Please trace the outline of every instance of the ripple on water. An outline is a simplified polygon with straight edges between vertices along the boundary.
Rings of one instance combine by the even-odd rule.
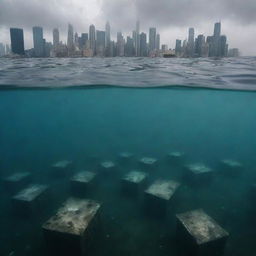
[[[140,86],[144,87],[177,86],[191,86],[223,89],[256,90],[256,76],[255,72],[256,62],[256,57],[245,57],[241,58],[214,59],[208,58],[189,59],[175,58],[171,59],[157,58],[85,58],[71,59],[67,58],[51,59],[8,59],[0,58],[0,86],[8,86],[13,85],[19,87],[56,87],[77,86],[96,85],[100,84],[105,85],[115,85],[131,87]]]

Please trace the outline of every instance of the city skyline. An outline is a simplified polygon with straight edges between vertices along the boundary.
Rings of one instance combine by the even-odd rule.
[[[33,39],[31,33],[31,29],[33,25],[44,27],[45,40],[50,41],[53,27],[58,27],[60,31],[60,37],[62,41],[66,41],[66,27],[68,22],[73,24],[75,30],[79,32],[86,31],[90,24],[94,24],[98,30],[105,30],[105,21],[108,20],[112,25],[112,38],[120,29],[126,37],[132,29],[133,31],[136,20],[140,20],[140,31],[147,31],[147,27],[156,27],[160,33],[162,43],[174,47],[176,38],[183,38],[187,36],[187,27],[194,27],[196,34],[210,34],[212,30],[212,24],[217,21],[221,21],[223,25],[223,33],[227,35],[229,39],[230,48],[238,47],[244,55],[256,55],[256,51],[254,46],[255,38],[255,30],[256,18],[254,14],[256,7],[251,0],[246,0],[242,2],[226,0],[223,1],[217,0],[213,3],[207,0],[203,1],[195,0],[188,6],[188,1],[162,0],[157,2],[141,0],[133,1],[122,0],[118,1],[114,0],[85,0],[87,1],[75,0],[71,2],[64,0],[48,1],[40,2],[33,0],[27,0],[22,2],[15,0],[2,0],[0,4],[0,30],[1,36],[0,40],[5,43],[9,41],[9,33],[8,29],[11,27],[24,27],[25,46],[30,49],[33,45]]]
[[[8,47],[6,47],[6,51],[4,45],[0,42],[0,56],[11,53],[30,57],[116,57],[183,57],[187,58],[196,57],[235,57],[241,55],[237,47],[230,50],[227,39],[227,36],[222,34],[221,27],[221,22],[215,22],[214,27],[213,34],[206,36],[202,34],[196,35],[193,27],[188,28],[188,37],[182,40],[176,39],[175,49],[165,44],[161,44],[161,36],[155,27],[148,28],[148,34],[140,31],[140,21],[136,21],[136,26],[129,36],[125,38],[122,32],[118,32],[115,39],[111,40],[111,25],[107,20],[104,31],[97,30],[94,24],[90,24],[88,32],[76,33],[73,26],[69,22],[67,32],[67,38],[66,42],[60,41],[59,32],[59,28],[54,28],[52,32],[52,41],[48,42],[44,37],[43,28],[38,26],[32,27],[33,37],[33,48],[24,51],[24,34],[22,28],[10,28],[11,48],[11,52],[7,51]]]

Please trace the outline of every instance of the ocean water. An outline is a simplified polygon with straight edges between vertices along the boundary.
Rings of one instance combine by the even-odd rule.
[[[143,255],[148,256],[183,255],[177,242],[175,214],[201,208],[230,234],[223,255],[228,256],[256,256],[255,236],[256,214],[255,193],[252,197],[252,187],[256,182],[255,165],[256,138],[255,134],[256,120],[256,93],[256,57],[233,59],[135,59],[131,58],[101,59],[0,59],[0,180],[16,172],[27,171],[31,173],[33,183],[47,184],[50,188],[50,195],[44,205],[37,213],[27,217],[21,216],[13,206],[12,194],[1,181],[0,206],[0,255],[31,255],[35,256],[51,255],[43,235],[42,226],[60,207],[64,201],[72,195],[70,188],[70,175],[57,177],[52,176],[52,164],[60,160],[68,160],[73,161],[72,171],[75,173],[84,169],[94,171],[101,175],[97,167],[100,162],[110,160],[118,163],[118,155],[122,152],[130,152],[134,154],[134,158],[130,166],[119,162],[117,174],[101,178],[88,192],[85,197],[102,203],[100,220],[101,230],[90,255]],[[159,178],[176,180],[182,184],[169,203],[166,215],[160,219],[149,215],[145,212],[143,189],[136,198],[123,195],[121,188],[121,178],[132,169],[139,169],[138,160],[143,157],[153,157],[159,160],[156,170],[148,171],[148,182],[144,190]],[[184,176],[182,166],[188,163],[203,163],[213,169],[213,176],[209,183],[200,182],[192,185]],[[233,159],[241,163],[243,168],[235,175],[229,174],[223,175],[220,163],[222,159]],[[179,168],[166,160],[167,154],[173,151],[185,152],[185,159]],[[94,163],[89,160],[92,155],[97,157]]]

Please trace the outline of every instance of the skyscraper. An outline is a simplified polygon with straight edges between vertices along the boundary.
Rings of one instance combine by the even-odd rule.
[[[225,35],[222,35],[220,38],[220,57],[227,57],[228,52],[227,39]]]
[[[89,30],[89,34],[90,48],[93,52],[93,56],[95,54],[96,44],[96,32],[95,27],[94,25],[90,25]]]
[[[196,38],[195,49],[195,55],[198,57],[202,57],[203,55],[205,44],[205,39],[204,35],[198,35],[197,40]]]
[[[193,57],[194,55],[194,44],[195,42],[194,37],[195,31],[194,33],[194,28],[189,28],[189,33],[188,40],[187,51],[188,57]]]
[[[88,34],[89,33],[83,33],[82,32],[81,37],[80,36],[78,40],[79,42],[79,46],[80,50],[82,50],[86,48],[86,45],[89,39]]]
[[[68,30],[67,45],[69,53],[73,51],[74,49],[74,30],[72,25],[70,24],[68,24]]]
[[[117,46],[116,44],[117,50],[116,48],[117,52],[117,56],[122,57],[124,56],[125,42],[125,41],[121,32],[118,32],[117,35]]]
[[[215,23],[214,28],[214,37],[220,37],[221,33],[221,23],[219,22],[217,23]]]
[[[157,34],[156,39],[156,49],[159,50],[160,50],[160,34]]]
[[[59,37],[60,39],[59,35],[59,31],[57,28],[53,29],[53,46],[55,50],[58,46],[60,42]]]
[[[107,22],[105,28],[105,55],[108,57],[110,57],[110,50],[111,34],[111,29],[110,24],[111,23]]]
[[[132,38],[129,36],[128,36],[126,41],[125,48],[125,56],[129,57],[133,57],[135,54],[134,42],[133,38]]]
[[[140,56],[145,57],[149,56],[148,55],[147,42],[147,37],[146,33],[141,33],[140,36]]]
[[[136,56],[139,56],[140,54],[140,23],[138,20],[136,23],[136,27],[135,42],[135,52]]]
[[[96,35],[97,36],[96,41],[96,52],[97,56],[99,56],[103,57],[105,54],[105,31],[101,31],[97,30]]]
[[[149,31],[149,50],[150,52],[155,50],[156,48],[156,28],[150,28]]]
[[[12,53],[16,54],[23,55],[25,54],[24,45],[24,40],[23,29],[15,28],[10,28],[11,45]]]
[[[176,56],[181,56],[182,52],[182,41],[178,39],[176,41],[175,52]]]
[[[37,27],[33,27],[33,37],[34,49],[34,53],[35,57],[44,57],[45,53],[45,42],[43,36],[43,28],[41,27],[35,26]]]
[[[0,56],[4,56],[5,54],[5,45],[2,43],[0,43]]]

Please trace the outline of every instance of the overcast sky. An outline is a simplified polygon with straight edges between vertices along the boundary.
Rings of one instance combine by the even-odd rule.
[[[116,31],[122,31],[125,35],[130,35],[131,31],[135,29],[136,20],[139,19],[141,24],[141,31],[148,32],[148,28],[152,26],[156,27],[161,36],[161,44],[168,44],[169,47],[174,48],[176,38],[186,39],[188,27],[194,27],[196,34],[212,35],[213,31],[214,22],[218,21],[222,21],[222,33],[228,37],[228,42],[231,48],[239,47],[243,55],[256,55],[256,0],[0,0],[0,42],[9,43],[9,27],[16,27],[24,28],[25,36],[25,47],[28,48],[32,47],[32,26],[37,25],[44,27],[44,36],[48,41],[52,41],[52,28],[59,27],[61,34],[61,40],[66,41],[67,27],[69,21],[78,33],[84,32],[88,32],[88,27],[91,23],[95,24],[96,29],[103,30],[108,19],[112,29],[112,37],[116,40]]]

